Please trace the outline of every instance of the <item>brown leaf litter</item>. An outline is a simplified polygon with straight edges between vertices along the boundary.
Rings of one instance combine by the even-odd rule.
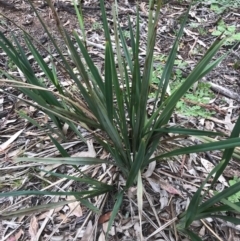
[[[142,227],[138,216],[137,191],[135,187],[130,188],[128,194],[124,196],[123,204],[109,233],[109,240],[140,240],[141,236],[138,230],[142,230],[143,240],[188,240],[176,232],[176,226],[177,216],[185,210],[192,196],[213,167],[212,160],[216,162],[220,160],[220,151],[215,151],[206,156],[202,154],[196,155],[192,154],[184,157],[177,156],[174,160],[162,163],[151,163],[142,176],[144,186],[143,195]],[[57,165],[49,166],[38,163],[16,163],[13,158],[22,154],[32,157],[43,157],[58,156],[59,152],[50,142],[45,130],[38,130],[17,115],[14,110],[23,110],[36,120],[40,125],[49,121],[47,117],[37,110],[22,103],[0,91],[0,179],[2,192],[24,189],[32,190],[73,191],[82,190],[87,187],[71,180],[51,178],[44,173],[35,171],[35,167],[44,166],[44,169],[79,176],[78,172],[70,166]],[[100,241],[105,240],[105,236],[114,203],[114,193],[90,199],[90,202],[99,209],[99,213],[94,213],[72,197],[68,198],[74,202],[46,211],[40,211],[32,215],[26,215],[8,220],[1,220],[0,227],[1,241],[30,240],[63,240]],[[224,131],[228,136],[239,113],[239,99],[236,95],[239,91],[240,70],[233,68],[238,50],[234,50],[204,81],[210,83],[215,95],[214,101],[206,106],[216,110],[216,114],[210,118],[190,118],[175,114],[173,123],[181,124],[187,127],[203,128]],[[212,41],[211,29],[215,28],[215,23],[218,17],[205,6],[197,5],[191,9],[189,23],[199,23],[206,31],[208,35],[202,35],[189,25],[186,26],[184,37],[179,48],[178,58],[186,60],[189,64],[185,71],[189,71]],[[88,50],[101,72],[103,65],[105,39],[101,28],[96,23],[100,23],[101,17],[97,0],[83,2],[83,12],[86,26]],[[31,34],[46,47],[52,48],[39,22],[26,0],[8,2],[0,0],[0,11],[10,19],[12,19]],[[161,17],[159,21],[156,49],[156,56],[167,54],[175,37],[174,33],[178,25],[178,20],[186,9],[186,4],[178,2],[170,2],[161,9]],[[71,156],[100,156],[107,159],[112,158],[99,145],[92,140],[91,133],[83,128],[79,129],[88,141],[87,145],[72,134],[66,125],[64,129],[67,141],[61,143],[64,149],[68,151]],[[218,240],[237,240],[240,230],[237,226],[215,219],[209,219],[195,222],[191,228],[202,237],[214,237]],[[43,204],[68,200],[63,196],[57,197],[41,196],[1,198],[0,203],[0,211],[11,211]],[[119,188],[125,181],[116,168],[103,164],[94,166],[78,167],[81,172],[111,184],[117,180]],[[54,1],[61,20],[69,32],[75,29],[79,31],[73,8],[67,1]],[[57,28],[48,6],[39,1],[33,1],[63,51],[67,54],[63,41],[57,32]],[[135,1],[120,1],[119,6],[120,23],[124,30],[127,26],[127,13],[133,21],[136,17]],[[147,25],[146,19],[147,11],[147,3],[143,0],[140,4],[141,35],[140,64],[142,64],[146,53],[145,48]],[[233,176],[240,176],[240,170],[238,162],[233,161],[223,174],[223,181],[219,180],[218,189],[224,188]],[[9,21],[0,17],[0,28],[8,37],[12,31],[24,46],[24,42],[20,31]],[[9,68],[7,56],[0,51],[0,65],[2,69],[16,76],[22,76],[18,70]],[[185,146],[196,142],[195,138],[178,141],[174,141],[164,148],[171,150],[172,145]],[[223,17],[230,24],[235,24],[238,20],[233,10]],[[71,80],[66,79],[62,76],[62,82],[65,87],[74,90]],[[5,85],[1,88],[10,93],[20,96],[19,92]],[[46,62],[50,60],[49,55],[44,49],[38,48]],[[111,13],[111,1],[105,1],[109,17]],[[35,71],[39,76],[43,75],[42,71],[35,67]],[[161,63],[156,59],[156,67]],[[30,56],[33,66],[35,60]],[[204,17],[200,14],[205,11]],[[148,108],[151,109],[151,101]]]

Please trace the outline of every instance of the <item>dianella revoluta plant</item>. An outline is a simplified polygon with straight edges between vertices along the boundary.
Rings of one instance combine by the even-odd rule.
[[[23,31],[26,45],[48,81],[55,86],[54,90],[49,90],[46,84],[38,78],[27,58],[25,51],[13,34],[14,44],[0,32],[0,47],[23,74],[26,83],[6,73],[7,78],[4,82],[17,88],[27,97],[22,99],[27,103],[36,107],[48,115],[57,128],[52,128],[48,125],[49,130],[48,135],[59,150],[61,157],[51,158],[33,158],[19,157],[17,161],[37,161],[49,164],[60,163],[73,166],[98,164],[103,163],[113,164],[118,168],[125,179],[126,183],[121,190],[117,190],[116,201],[109,224],[109,228],[121,205],[124,192],[133,185],[138,185],[138,193],[139,211],[142,206],[143,185],[141,173],[153,160],[161,161],[172,156],[214,150],[224,150],[222,162],[215,169],[214,184],[230,160],[235,146],[240,144],[239,132],[240,122],[231,135],[227,140],[191,146],[173,150],[156,156],[156,150],[161,149],[161,138],[168,133],[174,133],[176,137],[193,135],[198,136],[211,136],[222,135],[220,133],[173,127],[169,127],[168,123],[174,111],[176,104],[195,82],[201,79],[220,63],[227,53],[213,60],[213,58],[225,40],[220,37],[209,47],[205,54],[178,89],[170,95],[166,93],[173,72],[173,68],[179,44],[188,15],[188,10],[186,13],[170,52],[160,80],[151,112],[147,111],[149,91],[152,82],[153,64],[154,49],[158,27],[158,23],[162,1],[149,0],[148,30],[144,65],[140,66],[139,51],[140,40],[139,15],[137,8],[136,27],[133,26],[129,19],[128,25],[130,34],[130,46],[128,46],[118,21],[116,3],[112,8],[114,35],[114,41],[111,37],[103,0],[100,0],[101,14],[103,23],[105,40],[105,49],[104,70],[101,74],[89,54],[81,9],[74,5],[82,34],[82,37],[75,31],[70,35],[62,26],[51,1],[47,0],[48,4],[51,8],[59,30],[68,50],[71,60],[64,55],[31,2],[29,1],[59,56],[59,60],[53,57],[50,66],[46,63],[35,45],[34,41],[29,34]],[[62,128],[65,123],[82,139],[76,125],[81,125],[89,131],[99,129],[102,136],[93,132],[95,139],[105,150],[111,154],[111,160],[104,160],[97,158],[84,157],[72,158],[51,133],[54,133],[63,138]],[[39,195],[72,195],[92,209],[93,208],[87,198],[107,193],[115,190],[115,186],[98,181],[82,174],[80,178],[52,172],[46,172],[57,177],[63,177],[88,184],[93,189],[77,192],[25,191],[15,191],[7,193],[1,193],[0,196]],[[211,214],[210,208],[217,202],[225,200],[222,206],[226,210],[235,209],[238,204],[230,207],[225,199],[229,195],[235,191],[239,184],[230,187],[228,193],[222,196],[218,194],[204,203],[201,194],[204,183],[192,200],[187,211],[180,217],[179,230],[188,235],[195,235],[189,230],[189,226],[193,220],[205,217]],[[72,80],[78,91],[78,95],[63,87],[57,73],[59,70],[65,77]],[[37,122],[19,111],[20,115],[26,118],[33,124],[42,128]],[[1,214],[6,218],[10,214]],[[192,212],[196,207],[199,212]],[[73,71],[73,65],[77,71]],[[49,208],[54,207],[50,203]]]

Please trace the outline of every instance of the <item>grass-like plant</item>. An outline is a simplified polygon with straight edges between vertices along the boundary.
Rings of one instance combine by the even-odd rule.
[[[145,62],[142,69],[139,63],[139,45],[140,41],[139,14],[137,13],[136,27],[134,29],[129,19],[129,28],[131,43],[130,50],[127,45],[122,31],[118,23],[117,9],[113,6],[113,17],[115,41],[111,39],[103,0],[100,2],[105,38],[105,69],[102,77],[88,52],[84,30],[83,18],[77,7],[75,7],[82,32],[82,39],[75,31],[71,36],[63,29],[50,0],[47,0],[48,4],[52,9],[58,27],[70,54],[71,60],[67,59],[54,40],[52,36],[36,11],[35,12],[59,55],[61,62],[55,67],[52,60],[52,67],[48,66],[35,46],[33,41],[28,34],[24,32],[26,44],[40,68],[45,73],[45,78],[55,86],[55,90],[49,90],[45,84],[38,78],[28,60],[24,50],[13,35],[14,44],[10,41],[0,32],[0,46],[25,77],[26,83],[5,73],[8,77],[4,82],[19,89],[26,96],[23,100],[46,113],[58,129],[50,129],[49,136],[60,152],[62,157],[56,158],[30,158],[22,157],[16,160],[21,161],[36,161],[49,164],[60,163],[73,166],[106,163],[115,165],[120,171],[126,180],[126,184],[117,192],[115,205],[109,223],[109,229],[121,205],[124,193],[130,187],[137,184],[139,210],[141,214],[143,194],[142,171],[153,161],[161,161],[173,156],[215,150],[224,150],[222,161],[213,170],[194,196],[186,212],[181,214],[178,229],[182,232],[194,238],[198,237],[189,228],[192,221],[211,216],[215,216],[238,224],[238,219],[227,217],[223,212],[234,210],[239,212],[239,203],[231,203],[226,199],[240,189],[240,182],[206,200],[201,195],[204,185],[215,172],[212,186],[216,182],[231,158],[235,146],[240,145],[240,117],[230,137],[225,140],[176,149],[166,153],[161,150],[161,138],[168,133],[175,133],[177,138],[190,135],[203,136],[212,136],[221,135],[219,133],[168,126],[168,123],[179,100],[195,82],[199,80],[219,64],[226,54],[212,61],[214,56],[224,42],[224,39],[217,38],[196,66],[177,90],[168,97],[167,90],[172,73],[179,42],[187,19],[187,13],[170,52],[159,83],[156,97],[150,115],[147,111],[149,91],[152,80],[154,50],[160,9],[162,1],[149,1],[148,27]],[[96,158],[71,158],[61,145],[52,135],[53,131],[61,136],[64,123],[68,124],[73,131],[81,138],[81,134],[77,131],[76,124],[84,124],[85,128],[92,130],[99,129],[105,139],[93,132],[96,139],[111,156],[111,160],[103,160]],[[16,191],[0,194],[0,197],[26,195],[72,195],[92,209],[88,198],[116,190],[115,186],[98,181],[84,175],[77,177],[57,173],[47,172],[51,175],[85,183],[93,187],[89,190],[77,192],[25,191]],[[57,74],[56,68],[67,78],[71,79],[79,90],[78,95],[73,94],[62,86]],[[26,213],[30,210],[21,210],[14,213],[2,213],[1,217],[6,218]],[[33,124],[41,128],[34,120],[21,113],[25,117]],[[63,204],[55,204],[43,205],[44,209]],[[31,211],[39,211],[41,207],[31,208]],[[216,207],[216,203],[224,203]],[[73,71],[73,64],[77,72]],[[161,154],[157,154],[158,149]]]

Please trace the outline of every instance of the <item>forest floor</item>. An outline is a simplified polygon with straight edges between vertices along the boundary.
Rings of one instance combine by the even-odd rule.
[[[80,184],[69,180],[51,178],[34,168],[42,165],[47,170],[56,170],[61,173],[75,174],[76,170],[69,166],[47,166],[37,163],[16,163],[13,159],[18,156],[41,157],[51,157],[60,155],[44,131],[35,128],[17,114],[17,110],[24,110],[39,123],[48,121],[46,116],[40,115],[35,109],[8,95],[0,93],[0,192],[18,190],[81,190]],[[145,191],[143,203],[144,207],[142,228],[145,241],[166,240],[170,241],[181,240],[190,240],[175,231],[177,216],[184,211],[190,199],[206,176],[220,159],[220,150],[204,154],[194,154],[157,164],[154,168],[150,166],[146,172],[152,172],[151,177],[144,179]],[[239,114],[240,96],[240,48],[238,44],[214,70],[194,86],[178,105],[173,120],[179,123],[200,129],[223,132],[229,135]],[[100,241],[105,240],[105,234],[114,201],[114,194],[92,199],[91,202],[102,211],[97,215],[78,202],[64,205],[49,211],[44,210],[16,218],[2,219],[0,225],[0,237],[2,241],[33,240],[63,240]],[[240,18],[239,9],[212,10],[210,4],[199,3],[193,6],[180,44],[171,84],[172,90],[183,81],[223,29],[226,34],[234,37],[219,50],[218,56],[227,52],[240,37]],[[14,34],[22,46],[26,49],[21,27],[40,43],[37,47],[44,58],[49,58],[49,53],[39,45],[41,44],[54,55],[55,51],[38,19],[34,13],[27,0],[1,1],[0,2],[0,31],[9,38]],[[154,78],[152,92],[149,99],[154,95],[154,87],[161,75],[163,67],[176,35],[181,20],[188,7],[186,1],[171,1],[163,6],[160,15],[154,59]],[[104,48],[105,42],[98,0],[87,0],[82,6],[87,36],[88,49],[100,72],[104,69]],[[136,194],[136,189],[132,188],[124,197],[123,204],[109,235],[109,240],[139,240],[139,221]],[[192,229],[204,240],[240,240],[240,227],[218,219],[195,221]],[[91,134],[80,128],[87,141],[87,144],[80,140],[69,131],[66,131],[67,142],[61,143],[71,156],[96,156],[109,159],[109,155],[92,138]],[[3,213],[67,199],[63,196],[55,197],[47,196],[14,197],[0,198],[0,220]],[[70,33],[74,30],[80,33],[76,15],[73,6],[66,0],[54,0],[63,27]],[[32,1],[63,52],[68,55],[67,49],[58,31],[51,9],[42,1]],[[129,41],[128,15],[133,23],[136,18],[136,1],[120,1],[118,7],[119,19],[125,38]],[[233,159],[215,189],[220,190],[229,185],[229,180],[240,180],[240,166],[237,159]],[[141,65],[145,57],[148,7],[146,1],[140,1]],[[98,165],[80,169],[93,177],[107,180],[113,176],[115,170],[112,166]],[[6,78],[2,71],[17,76],[22,75],[0,48],[0,78]],[[39,77],[44,76],[28,51],[28,59]],[[19,97],[25,98],[18,90],[5,86],[6,91]],[[108,17],[111,24],[111,1],[105,1]],[[63,78],[61,83],[67,88],[71,88],[70,81]]]

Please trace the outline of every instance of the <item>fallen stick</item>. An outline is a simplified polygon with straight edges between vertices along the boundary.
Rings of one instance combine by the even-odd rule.
[[[223,96],[236,100],[240,102],[240,95],[237,93],[225,88],[225,87],[220,86],[216,84],[209,82],[208,82],[211,86],[211,90],[212,90],[223,95]]]

